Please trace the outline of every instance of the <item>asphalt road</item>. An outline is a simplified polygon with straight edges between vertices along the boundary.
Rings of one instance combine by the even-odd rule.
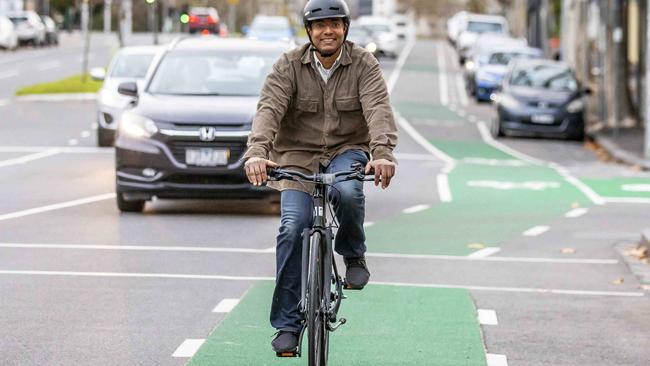
[[[362,292],[352,294],[341,310],[350,322],[333,335],[333,363],[352,365],[650,365],[650,301],[615,249],[615,245],[632,245],[648,222],[648,191],[631,194],[620,187],[629,182],[648,182],[649,176],[623,166],[601,162],[580,143],[539,139],[492,139],[487,133],[493,114],[491,105],[474,103],[465,96],[453,50],[443,41],[420,41],[407,45],[400,59],[381,61],[400,122],[399,169],[392,186],[384,191],[367,185],[368,258],[373,284]],[[0,329],[0,365],[117,365],[245,365],[306,364],[306,360],[276,360],[269,347],[273,329],[267,324],[270,286],[275,270],[273,249],[279,220],[263,203],[247,201],[159,201],[148,203],[144,214],[119,214],[114,201],[113,150],[95,148],[92,102],[36,103],[12,99],[14,88],[77,73],[81,40],[72,36],[58,48],[0,53]],[[91,53],[94,65],[105,65],[116,41],[98,36]]]

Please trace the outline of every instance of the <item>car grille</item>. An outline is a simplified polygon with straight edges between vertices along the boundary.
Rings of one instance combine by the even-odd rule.
[[[230,150],[230,154],[228,164],[232,164],[238,161],[243,154],[246,148],[245,143],[229,142],[211,142],[189,141],[169,141],[168,145],[175,159],[181,163],[185,163],[186,148],[226,148]]]
[[[163,180],[166,182],[180,184],[203,185],[233,185],[247,183],[246,179],[241,177],[229,175],[208,175],[186,174],[173,174]]]
[[[557,108],[561,106],[561,104],[557,103],[545,102],[535,101],[531,101],[527,103],[527,104],[532,107],[537,108],[548,109],[552,109]]]

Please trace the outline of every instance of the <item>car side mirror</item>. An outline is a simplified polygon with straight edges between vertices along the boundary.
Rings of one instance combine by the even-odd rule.
[[[104,81],[104,80],[106,76],[106,71],[104,68],[100,67],[95,67],[97,68],[92,68],[90,71],[90,75],[93,80],[100,81]]]
[[[138,95],[138,88],[136,82],[124,82],[118,85],[118,93],[124,95],[133,97],[137,97]]]

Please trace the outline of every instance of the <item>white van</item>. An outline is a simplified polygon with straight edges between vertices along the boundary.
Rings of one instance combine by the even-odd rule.
[[[493,33],[507,36],[510,34],[507,20],[502,16],[474,14],[467,15],[466,23],[463,30],[458,37],[456,46],[459,56],[460,63],[463,64],[466,58],[468,53],[480,35],[484,33]]]
[[[0,48],[12,50],[16,49],[18,45],[18,37],[15,31],[14,26],[10,19],[3,15],[0,15]]]

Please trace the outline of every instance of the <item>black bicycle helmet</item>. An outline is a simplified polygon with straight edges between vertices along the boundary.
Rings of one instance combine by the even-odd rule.
[[[344,0],[309,0],[304,9],[303,14],[303,21],[305,29],[309,28],[310,22],[321,19],[341,18],[345,24],[346,30],[344,38],[344,42],[347,39],[350,22],[350,12],[348,6]],[[308,32],[309,39],[312,44],[311,37]]]

